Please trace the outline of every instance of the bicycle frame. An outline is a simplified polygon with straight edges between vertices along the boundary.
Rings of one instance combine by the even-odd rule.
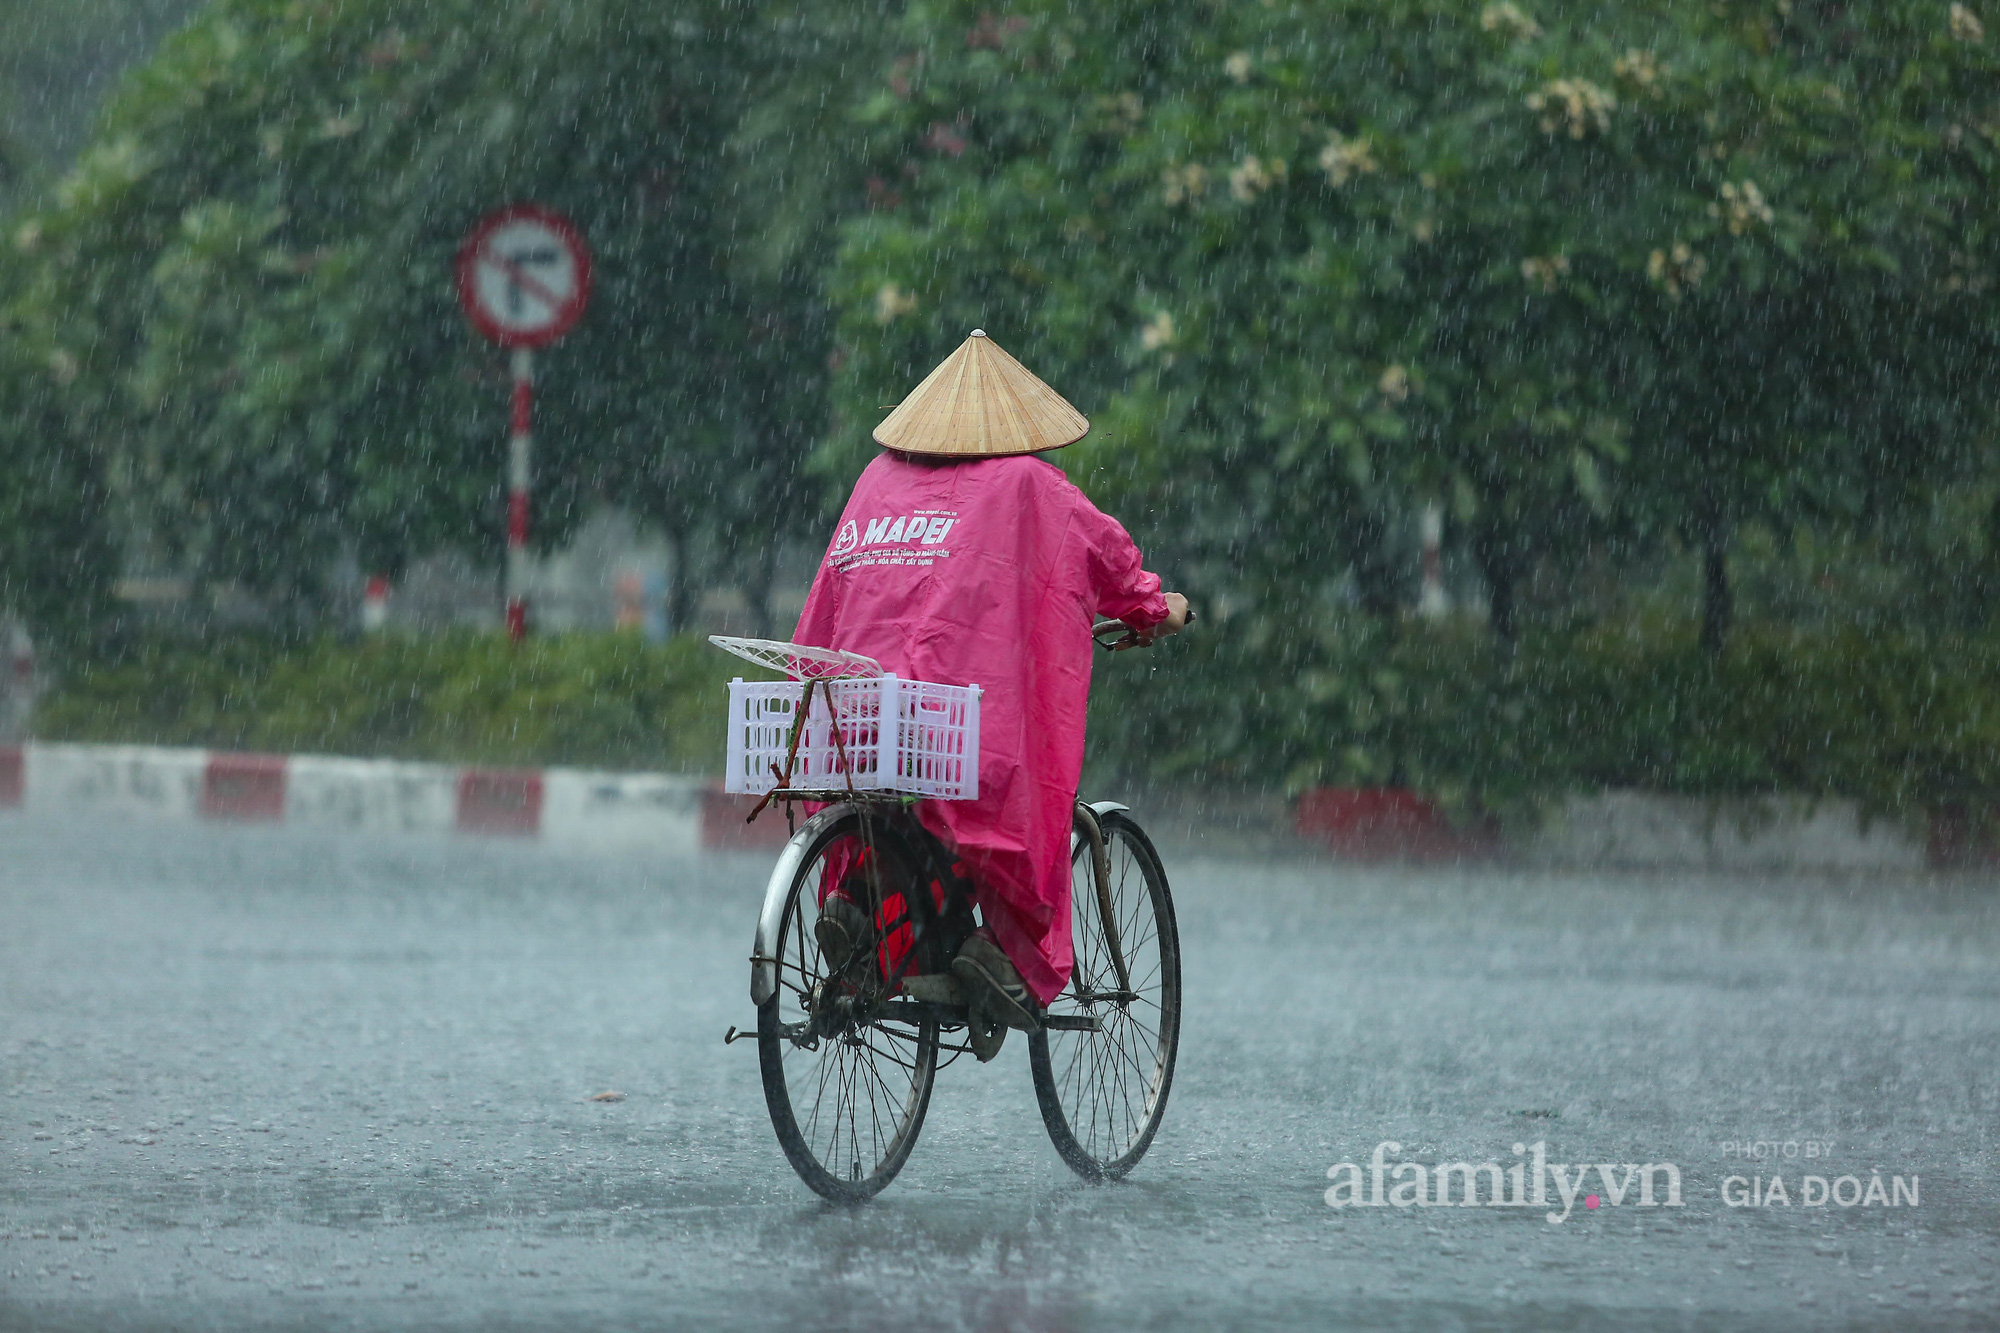
[[[780,855],[769,879],[753,942],[751,988],[752,1003],[762,1005],[778,992],[778,960],[775,955],[790,885],[798,871],[807,848],[824,825],[873,803],[862,801],[843,801],[828,805],[798,827]],[[1111,944],[1121,990],[1129,990],[1126,967],[1109,903],[1108,871],[1100,837],[1093,841],[1092,862],[1100,914],[1106,925],[1107,941]],[[1078,804],[1092,813],[1093,822],[1110,813],[1130,810],[1124,803],[1107,801]],[[1070,846],[1073,860],[1082,837],[1073,826]]]
[[[725,1043],[754,1037],[766,1104],[784,1154],[806,1185],[826,1199],[849,1204],[875,1197],[901,1171],[921,1129],[937,1070],[966,1053],[991,1061],[1003,1036],[983,977],[966,967],[960,949],[978,926],[977,889],[951,847],[918,819],[918,801],[950,796],[858,788],[836,734],[835,759],[810,765],[794,786],[798,748],[816,687],[808,683],[780,749],[768,729],[757,732],[757,761],[767,758],[775,783],[744,782],[764,793],[757,810],[804,801],[814,812],[793,829],[770,872],[752,946],[750,992],[759,1014],[754,1032],[725,1032]],[[1045,1008],[1030,1001],[1010,1024],[1024,1030],[1041,1119],[1064,1162],[1088,1181],[1122,1179],[1148,1150],[1161,1122],[1175,1064],[1182,1006],[1180,941],[1166,877],[1156,849],[1122,802],[1075,802],[1066,867],[1075,970]],[[1115,621],[1093,626],[1093,638],[1110,651],[1147,646],[1152,638]],[[768,644],[790,654],[820,651]]]

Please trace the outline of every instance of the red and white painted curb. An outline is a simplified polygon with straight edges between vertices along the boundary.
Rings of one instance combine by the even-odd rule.
[[[698,850],[770,852],[786,841],[787,820],[776,808],[745,824],[756,798],[725,795],[714,783],[692,776],[553,768],[495,768],[305,755],[263,755],[179,748],[34,743],[0,747],[0,808],[106,819],[277,823],[369,833],[451,833],[521,837],[581,849],[692,853]],[[1452,820],[1416,792],[1372,789],[1318,789],[1302,795],[1293,810],[1295,834],[1346,862],[1504,862],[1548,868],[1686,870],[1762,873],[1991,869],[2000,863],[1993,823],[1969,820],[1961,810],[1933,811],[1926,830],[1863,817],[1853,802],[1781,797],[1717,801],[1626,791],[1573,796],[1552,810],[1539,831],[1508,846],[1491,825]]]
[[[0,807],[47,814],[87,814],[115,819],[276,823],[373,833],[458,833],[523,837],[579,846],[691,852],[700,847],[706,781],[680,775],[616,773],[567,768],[494,768],[306,755],[272,755],[143,746],[31,743],[0,749]]]

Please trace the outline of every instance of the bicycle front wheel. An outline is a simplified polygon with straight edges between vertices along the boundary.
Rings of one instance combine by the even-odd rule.
[[[1066,1163],[1086,1180],[1112,1180],[1125,1176],[1147,1152],[1162,1120],[1175,1066],[1181,1009],[1181,960],[1175,917],[1165,873],[1150,840],[1128,815],[1114,811],[1099,817],[1109,865],[1108,900],[1128,984],[1121,985],[1095,879],[1089,842],[1081,836],[1072,859],[1072,912],[1075,964],[1070,983],[1048,1008],[1054,1024],[1030,1036],[1030,1060],[1040,1109],[1053,1143]]]
[[[904,1166],[920,1132],[932,1089],[938,1054],[938,1023],[892,991],[903,972],[937,971],[933,902],[920,885],[919,860],[889,822],[856,811],[832,822],[814,837],[790,886],[775,950],[778,983],[774,994],[759,1007],[758,1045],[767,1105],[781,1146],[798,1175],[815,1192],[837,1202],[861,1202],[883,1189]],[[820,908],[830,891],[840,891],[863,910],[874,927],[872,937],[838,970],[827,967],[814,934]]]

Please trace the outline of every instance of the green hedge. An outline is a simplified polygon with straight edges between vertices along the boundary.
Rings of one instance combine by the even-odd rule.
[[[719,770],[726,682],[735,663],[694,636],[651,647],[632,635],[565,635],[535,638],[517,649],[497,635],[466,632],[419,638],[394,634],[287,645],[256,637],[227,637],[201,643],[151,641],[114,664],[78,665],[40,702],[33,730],[43,739],[191,745],[244,750],[348,754],[501,764],[563,764],[640,769]]]
[[[1132,781],[1153,773],[1184,781],[1307,786],[1396,784],[1431,792],[1455,809],[1504,809],[1563,792],[1613,786],[1709,796],[1791,793],[1853,797],[1881,814],[2000,794],[2000,642],[1991,637],[1926,636],[1837,627],[1742,626],[1719,661],[1702,657],[1692,622],[1636,619],[1626,623],[1528,631],[1512,661],[1499,658],[1488,635],[1473,625],[1386,629],[1337,624],[1263,638],[1209,625],[1153,653],[1101,659],[1093,711],[1093,758],[1100,780]]]
[[[1090,743],[1091,786],[1167,783],[1261,787],[1397,784],[1431,793],[1456,810],[1514,810],[1560,792],[1616,785],[1706,796],[1784,792],[1855,797],[1882,813],[2000,796],[2000,639],[1743,625],[1719,662],[1704,660],[1685,621],[1634,621],[1528,632],[1511,662],[1496,657],[1490,638],[1475,624],[1382,626],[1344,620],[1275,635],[1216,620],[1154,650],[1098,657]],[[285,646],[254,638],[146,645],[119,662],[74,669],[38,709],[35,732],[42,737],[508,763],[718,771],[725,687],[739,665],[692,636],[656,648],[624,635],[552,636],[515,649],[496,636],[464,633],[422,639],[392,635]]]

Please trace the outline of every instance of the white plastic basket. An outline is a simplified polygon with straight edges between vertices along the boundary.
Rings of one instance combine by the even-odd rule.
[[[975,799],[978,794],[980,688],[904,680],[887,673],[873,678],[818,681],[792,766],[788,789],[814,791],[894,792],[944,800]],[[783,773],[805,684],[799,681],[751,682],[738,678],[731,682],[724,790],[731,793],[764,794],[780,785],[774,769]]]

